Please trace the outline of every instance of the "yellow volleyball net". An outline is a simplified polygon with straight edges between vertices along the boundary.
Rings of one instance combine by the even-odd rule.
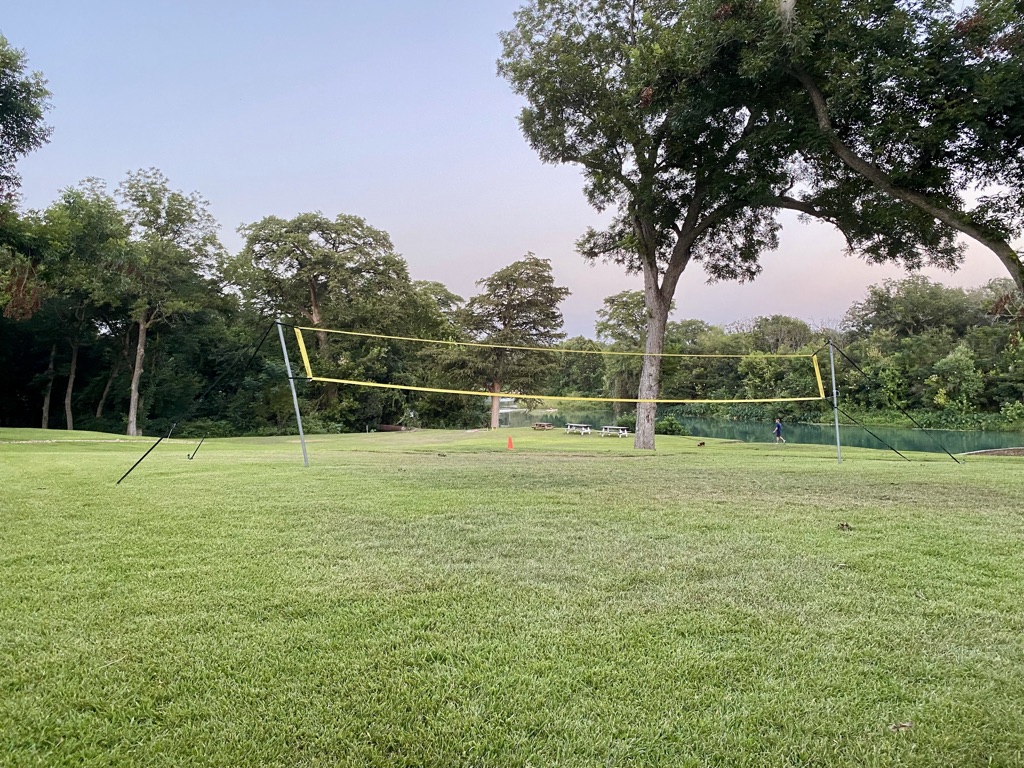
[[[314,382],[415,392],[487,397],[509,397],[523,400],[600,402],[605,403],[652,403],[663,405],[698,403],[738,404],[743,403],[775,403],[826,400],[817,354],[709,354],[661,353],[664,368],[669,366],[667,361],[678,362],[674,391],[688,396],[651,399],[618,396],[612,397],[465,389],[329,376],[322,370],[314,370],[315,355],[310,353],[305,334],[335,335],[357,339],[416,344],[437,348],[450,347],[485,350],[501,350],[559,355],[601,356],[607,358],[634,358],[634,368],[647,353],[634,351],[584,350],[555,347],[534,347],[419,338],[300,326],[294,326],[294,332],[307,379]],[[714,383],[716,379],[741,382],[742,392],[727,393]]]

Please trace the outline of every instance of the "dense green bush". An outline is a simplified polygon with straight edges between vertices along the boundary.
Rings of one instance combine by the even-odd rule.
[[[655,433],[665,435],[687,436],[691,433],[671,414],[667,414],[663,419],[655,422]]]

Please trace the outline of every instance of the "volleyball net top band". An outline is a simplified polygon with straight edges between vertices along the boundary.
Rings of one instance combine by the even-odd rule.
[[[301,326],[293,326],[306,377],[310,381],[396,390],[483,397],[508,397],[536,400],[667,404],[710,403],[729,404],[791,402],[824,400],[826,397],[817,354],[730,355],[726,354],[653,353],[606,350],[580,350],[493,344],[447,340],[428,339]],[[812,364],[818,393],[813,396],[792,397],[688,399],[658,399],[573,396],[509,392],[496,392],[419,386],[347,379],[315,375],[302,331],[332,334],[355,337],[463,347],[518,350],[562,354],[579,354],[640,357],[653,356],[667,358],[717,358],[721,359],[770,358],[809,359]]]

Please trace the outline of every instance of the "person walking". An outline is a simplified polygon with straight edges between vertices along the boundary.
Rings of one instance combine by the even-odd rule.
[[[781,419],[776,418],[773,432],[776,444],[780,443],[785,443],[786,441],[782,434],[782,428]]]

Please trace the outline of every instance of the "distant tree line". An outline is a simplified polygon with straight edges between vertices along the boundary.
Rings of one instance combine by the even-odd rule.
[[[1024,429],[1024,299],[1007,278],[970,290],[943,286],[919,275],[870,287],[864,300],[853,304],[835,328],[813,328],[801,319],[780,315],[754,318],[722,327],[695,320],[669,321],[666,330],[665,353],[693,355],[745,355],[743,359],[707,357],[664,358],[660,386],[662,399],[751,399],[806,396],[818,389],[812,365],[776,355],[817,353],[827,395],[831,395],[827,345],[830,339],[837,345],[836,363],[840,408],[864,423],[911,424],[909,416],[926,427]],[[642,362],[636,357],[587,357],[566,355],[553,390],[563,394],[614,397],[636,392]],[[597,338],[573,337],[563,343],[575,349],[643,350],[645,323],[642,292],[626,292],[607,298],[598,314]],[[740,419],[819,421],[830,419],[831,403],[805,402],[724,404],[706,403],[659,407],[659,417],[704,415]],[[626,424],[631,406],[618,409]]]
[[[308,350],[317,375],[339,379],[475,391],[536,391],[554,368],[552,354],[513,347],[547,348],[563,338],[559,304],[569,291],[554,284],[549,262],[530,254],[481,281],[484,292],[465,301],[439,283],[410,280],[406,261],[394,251],[389,236],[356,216],[309,213],[287,220],[271,216],[241,229],[247,240],[239,254],[227,254],[215,237],[216,228],[201,197],[172,190],[161,173],[153,170],[132,173],[113,193],[95,179],[68,190],[44,212],[9,213],[4,225],[7,247],[0,251],[0,425],[75,428],[136,434],[162,432],[180,422],[179,432],[216,435],[265,434],[293,430],[294,414],[277,336],[265,333],[273,320],[320,329],[309,333]],[[486,426],[488,406],[477,396],[301,383],[302,403],[309,431],[360,431],[384,425]],[[504,348],[427,344],[378,336],[508,345]],[[326,329],[356,331],[359,335],[338,335]],[[492,418],[497,426],[497,396]]]
[[[292,432],[294,415],[276,332],[253,354],[272,321],[368,334],[357,336],[307,331],[307,348],[319,376],[424,387],[598,398],[637,398],[648,318],[642,291],[627,291],[606,298],[597,314],[594,337],[565,337],[559,305],[569,291],[554,283],[549,262],[530,254],[478,282],[483,291],[466,301],[437,282],[413,281],[387,235],[358,217],[303,214],[290,220],[268,217],[243,229],[247,243],[237,255],[225,254],[200,197],[172,191],[159,172],[132,173],[115,194],[96,181],[66,191],[48,210],[7,219],[33,247],[6,253],[0,324],[0,425],[159,434],[178,422],[177,434],[236,435]],[[967,291],[913,277],[872,287],[835,328],[813,328],[798,318],[779,315],[717,326],[696,319],[667,322],[665,354],[733,357],[666,357],[660,369],[662,399],[756,399],[813,395],[818,387],[811,363],[778,355],[818,353],[828,389],[827,342],[831,338],[857,365],[837,355],[841,406],[859,419],[898,424],[904,410],[930,426],[1024,428],[1024,301],[1008,279]],[[381,425],[460,427],[497,426],[497,398],[298,382],[306,429],[312,432],[377,430]],[[704,403],[662,407],[658,417],[692,415],[816,421],[828,418],[827,404],[818,401],[759,404]],[[376,335],[509,345],[500,349],[380,338]],[[576,406],[609,411],[630,424],[635,404]],[[513,347],[571,350],[545,352]]]

